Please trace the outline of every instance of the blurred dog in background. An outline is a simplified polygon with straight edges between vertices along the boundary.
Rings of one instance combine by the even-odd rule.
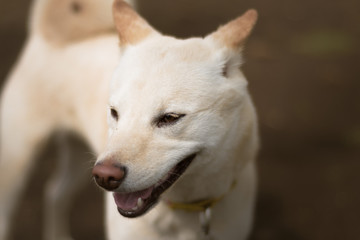
[[[13,213],[17,203],[22,196],[21,192],[26,186],[27,177],[32,169],[36,168],[35,155],[47,140],[54,132],[71,131],[83,137],[93,151],[99,152],[104,148],[106,139],[106,111],[109,80],[119,59],[118,40],[115,32],[111,10],[112,1],[82,0],[75,1],[69,0],[60,1],[54,0],[35,0],[30,17],[29,35],[21,55],[6,82],[1,97],[1,122],[0,197],[0,239],[6,239]],[[70,239],[68,227],[69,207],[74,194],[86,179],[83,162],[67,156],[66,144],[62,148],[58,169],[46,187],[44,233],[44,239]]]

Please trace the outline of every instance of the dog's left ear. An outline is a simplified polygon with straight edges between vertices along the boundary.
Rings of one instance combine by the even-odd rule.
[[[206,37],[207,38],[212,39],[216,42],[220,44],[220,46],[224,46],[232,50],[236,50],[241,49],[252,30],[257,20],[258,15],[256,10],[250,9],[241,16],[231,21],[225,25],[220,27],[219,29]]]
[[[232,70],[238,69],[242,62],[242,58],[240,52],[246,40],[249,36],[257,20],[258,15],[256,10],[251,9],[246,12],[241,16],[236,19],[231,21],[206,37],[205,40],[210,40],[218,49],[225,50],[221,56],[220,62],[222,68],[221,72],[224,77],[228,77]]]
[[[115,0],[113,6],[113,14],[115,26],[120,38],[120,44],[122,47],[128,45],[133,45],[143,40],[153,33],[157,33],[157,31],[151,27],[149,23],[133,10],[127,3],[122,0]]]

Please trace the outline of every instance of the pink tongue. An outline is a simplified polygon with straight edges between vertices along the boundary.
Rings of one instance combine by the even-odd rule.
[[[142,198],[144,200],[148,198],[151,194],[153,190],[153,187],[150,187],[150,188],[136,192],[128,193],[115,193],[113,194],[115,201],[116,205],[120,208],[124,210],[130,210],[135,207],[137,206],[137,204],[138,198]]]

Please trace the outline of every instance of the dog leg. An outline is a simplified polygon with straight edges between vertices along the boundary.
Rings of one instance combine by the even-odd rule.
[[[21,82],[10,81],[1,98],[0,121],[0,240],[4,240],[8,237],[10,225],[15,208],[21,196],[21,192],[26,186],[26,181],[30,171],[34,164],[34,157],[38,149],[50,134],[54,126],[54,122],[44,114],[43,110],[37,107],[38,102],[31,96],[27,93],[26,89]]]
[[[51,180],[47,183],[45,193],[45,212],[44,220],[45,218],[44,231],[44,239],[49,240],[71,240],[70,234],[69,223],[71,204],[79,189],[84,186],[88,179],[91,179],[86,177],[91,175],[86,170],[91,169],[85,167],[84,162],[81,156],[73,156],[74,152],[70,145],[69,138],[64,131],[57,136],[57,142],[59,146],[59,150],[58,167]],[[78,148],[76,153],[80,152]]]

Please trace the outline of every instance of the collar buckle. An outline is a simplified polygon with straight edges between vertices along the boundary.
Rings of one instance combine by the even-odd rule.
[[[210,233],[210,224],[212,215],[212,211],[211,207],[206,207],[204,210],[199,213],[199,218],[201,226],[202,232],[203,230],[204,238],[206,240],[211,240]]]
[[[212,207],[216,205],[219,202],[228,194],[235,188],[237,182],[234,180],[228,191],[219,197],[215,198],[212,198],[201,201],[190,203],[179,203],[167,201],[167,205],[172,209],[179,209],[191,212],[199,212],[199,217],[200,223],[204,237],[204,240],[210,240],[212,239],[210,235],[210,225],[212,213]]]

